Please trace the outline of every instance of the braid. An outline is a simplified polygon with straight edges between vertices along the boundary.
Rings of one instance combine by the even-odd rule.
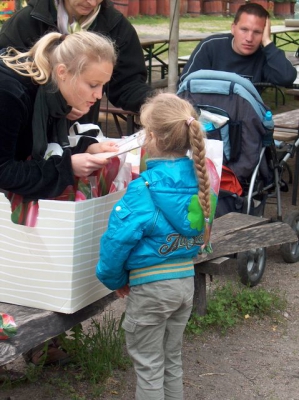
[[[200,189],[198,192],[198,196],[201,207],[202,207],[205,219],[209,219],[210,214],[211,210],[210,201],[210,185],[209,176],[206,168],[205,157],[205,144],[203,138],[203,134],[200,128],[199,122],[195,120],[190,124],[189,131],[189,138],[191,147],[193,154],[193,158],[196,172],[200,185]]]

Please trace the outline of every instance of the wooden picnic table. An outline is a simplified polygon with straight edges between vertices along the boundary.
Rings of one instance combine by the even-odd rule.
[[[294,242],[298,240],[296,235],[289,225],[281,222],[273,222],[269,223],[268,219],[236,213],[231,213],[214,220],[211,240],[213,248],[213,253],[205,256],[199,256],[195,261],[195,268],[196,272],[194,304],[198,313],[204,314],[206,309],[206,274],[212,275],[224,272],[230,260],[227,255],[256,248]],[[0,302],[0,312],[4,312],[14,317],[17,325],[17,334],[10,339],[0,341],[0,366],[9,363],[39,344],[68,330],[77,324],[90,318],[103,311],[106,306],[117,298],[113,291],[107,296],[72,314],[65,314]]]
[[[299,27],[297,26],[287,26],[281,25],[273,26],[271,24],[271,32],[273,39],[274,44],[278,47],[284,47],[284,46],[292,44],[296,46],[299,46],[299,40],[295,34],[299,32]],[[282,41],[281,42],[278,46],[278,40]]]
[[[168,71],[168,63],[162,58],[160,56],[165,53],[168,53],[169,49],[169,44],[170,40],[169,35],[139,35],[140,43],[143,49],[144,53],[145,62],[148,63],[148,81],[150,85],[152,81],[152,68],[155,60],[162,69],[161,78],[164,78],[164,71]],[[179,42],[199,42],[207,37],[213,33],[203,32],[195,32],[194,35],[179,35]]]

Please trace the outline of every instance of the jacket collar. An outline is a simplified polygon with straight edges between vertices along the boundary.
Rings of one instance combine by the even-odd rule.
[[[113,7],[113,3],[109,0],[105,0],[101,5],[101,9],[96,19],[92,25],[90,30],[92,30],[103,34],[108,33],[120,22],[123,16],[120,12]],[[29,0],[28,5],[32,7],[31,16],[36,19],[41,21],[49,25],[57,28],[57,11],[53,0]]]

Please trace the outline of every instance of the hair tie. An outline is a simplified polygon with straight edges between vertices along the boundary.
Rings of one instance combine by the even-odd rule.
[[[193,117],[191,117],[187,119],[186,122],[187,126],[189,127],[192,121],[196,119]]]
[[[59,39],[59,44],[61,44],[65,39],[67,35],[68,34],[61,34],[60,38]]]

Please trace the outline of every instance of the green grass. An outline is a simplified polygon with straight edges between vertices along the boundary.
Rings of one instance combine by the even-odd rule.
[[[124,347],[125,343],[124,332],[121,327],[122,319],[118,321],[114,318],[112,312],[105,313],[102,321],[98,322],[93,319],[87,333],[84,332],[81,325],[75,326],[69,335],[64,334],[60,335],[61,346],[68,354],[72,356],[74,364],[80,367],[82,378],[86,379],[95,384],[105,379],[111,375],[114,369],[124,369],[131,363],[128,357],[124,352]]]
[[[59,337],[60,348],[66,351],[70,358],[70,363],[64,366],[62,365],[53,366],[49,370],[45,364],[47,353],[47,344],[45,344],[45,357],[38,366],[31,363],[27,365],[24,378],[17,381],[11,382],[8,380],[1,385],[0,382],[0,388],[7,389],[27,384],[37,385],[41,380],[46,387],[51,398],[56,398],[57,393],[64,394],[68,398],[75,400],[90,400],[97,399],[115,370],[125,370],[131,365],[131,361],[125,350],[125,340],[124,331],[121,326],[123,315],[121,319],[115,319],[112,312],[107,311],[103,315],[102,319],[99,321],[93,319],[86,332],[80,323],[66,333],[61,334]]]
[[[190,333],[199,335],[208,330],[212,329],[221,332],[223,335],[229,329],[246,322],[255,319],[262,319],[268,316],[277,323],[281,320],[281,313],[285,310],[287,303],[284,295],[276,291],[267,290],[261,287],[254,288],[250,288],[240,284],[236,284],[228,282],[223,285],[216,286],[212,293],[208,298],[207,311],[206,315],[202,316],[193,313],[187,325],[187,333]]]

